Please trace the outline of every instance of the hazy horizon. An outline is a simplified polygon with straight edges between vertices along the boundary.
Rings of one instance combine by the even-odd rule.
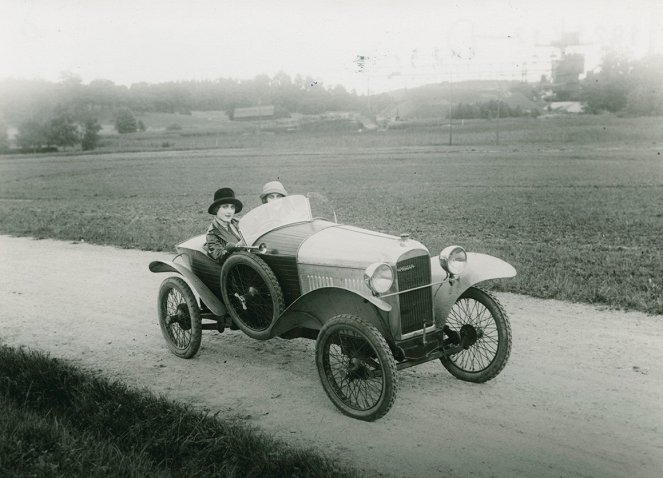
[[[568,46],[566,51],[585,55],[585,71],[595,68],[608,48],[637,58],[647,54],[663,52],[663,6],[652,0],[634,0],[628,4],[587,0],[551,2],[535,6],[522,0],[493,2],[472,1],[457,5],[449,1],[366,1],[358,5],[348,1],[315,3],[294,0],[277,4],[258,0],[239,2],[204,0],[184,1],[71,0],[38,1],[3,0],[0,9],[0,78],[60,80],[65,73],[79,76],[85,84],[97,79],[107,79],[119,85],[228,78],[247,80],[263,74],[273,77],[279,70],[291,76],[311,77],[326,86],[341,85],[362,95],[447,81],[494,79],[535,81],[550,73],[551,61],[562,52],[551,44],[567,33],[577,33],[578,44]]]

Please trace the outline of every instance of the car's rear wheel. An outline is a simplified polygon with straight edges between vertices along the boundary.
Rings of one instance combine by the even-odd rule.
[[[511,330],[508,317],[504,309],[497,299],[488,292],[477,287],[469,287],[457,300],[450,312],[446,323],[448,334],[457,345],[463,345],[463,350],[451,356],[439,358],[448,371],[457,378],[466,381],[478,383],[483,383],[497,376],[505,366],[509,358],[511,347]]]
[[[367,421],[373,421],[385,415],[393,405],[397,389],[396,363],[387,343],[376,327],[356,316],[344,314],[336,316],[325,323],[318,336],[316,346],[316,363],[323,388],[336,407],[343,413],[354,418]]]
[[[200,312],[195,296],[185,281],[178,277],[168,277],[160,286],[158,298],[158,309],[159,321],[162,333],[170,350],[176,355],[182,358],[192,358],[198,351],[200,347],[202,334],[202,324]]]
[[[233,254],[224,261],[221,271],[221,290],[223,299],[233,320],[239,328],[252,338],[263,340],[269,338],[269,328],[284,310],[284,297],[280,286],[274,274],[268,265],[260,258],[248,252],[239,252]]]

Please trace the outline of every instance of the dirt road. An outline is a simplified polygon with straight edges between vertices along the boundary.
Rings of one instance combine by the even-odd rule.
[[[171,255],[62,242],[0,236],[0,341],[10,345],[25,345],[67,359],[92,370],[223,415],[232,415],[294,445],[316,448],[364,470],[367,476],[440,477],[569,477],[655,477],[663,470],[663,317],[603,310],[591,306],[540,300],[509,294],[498,294],[511,317],[514,343],[510,362],[500,376],[485,385],[468,384],[455,379],[438,363],[430,363],[399,372],[400,390],[393,408],[383,419],[369,424],[342,416],[327,398],[319,382],[314,361],[314,342],[301,339],[257,342],[236,331],[204,332],[202,350],[193,360],[182,360],[169,353],[161,336],[156,315],[156,294],[165,274],[151,274],[146,267],[151,260]]]

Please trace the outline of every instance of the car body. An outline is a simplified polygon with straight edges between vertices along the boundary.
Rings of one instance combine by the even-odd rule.
[[[167,342],[175,337],[169,327],[189,326],[194,336],[179,356],[192,356],[200,345],[199,329],[236,327],[257,340],[304,337],[316,340],[316,361],[323,386],[332,401],[346,415],[365,420],[374,420],[390,410],[396,391],[396,371],[438,358],[452,374],[463,380],[482,382],[495,377],[506,364],[511,346],[511,333],[506,312],[495,298],[475,284],[491,279],[512,277],[517,273],[512,266],[498,258],[478,253],[467,253],[456,245],[434,255],[422,244],[406,235],[395,236],[335,222],[335,213],[319,216],[313,200],[316,196],[294,195],[257,207],[238,221],[245,246],[219,263],[212,260],[204,249],[205,235],[197,236],[178,245],[176,260],[150,263],[152,272],[174,272],[182,277],[196,297],[168,313],[160,291],[160,319]],[[474,313],[467,301],[487,315],[494,336],[487,348],[490,361],[478,366],[472,365],[477,347],[489,338],[481,316]],[[355,389],[365,385],[367,390],[380,388],[379,396],[358,402],[352,398]],[[205,327],[204,319],[213,323]]]

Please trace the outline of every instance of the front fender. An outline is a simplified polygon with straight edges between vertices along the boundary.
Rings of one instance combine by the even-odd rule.
[[[492,279],[513,277],[517,274],[515,268],[508,263],[496,257],[480,253],[469,253],[467,255],[467,263],[464,271],[460,276],[452,280],[448,280],[437,286],[433,286],[435,322],[438,327],[442,327],[452,307],[465,290],[477,283]],[[437,257],[432,257],[431,261],[432,283],[444,280],[447,274],[440,265]]]
[[[149,270],[154,273],[169,272],[175,272],[180,274],[186,279],[189,284],[200,297],[213,314],[221,317],[226,315],[227,311],[225,306],[216,296],[189,268],[182,264],[177,263],[173,261],[159,261],[154,261],[149,264]]]
[[[272,337],[281,335],[295,328],[301,327],[317,330],[321,329],[326,321],[340,314],[352,314],[358,316],[376,326],[384,336],[390,337],[386,317],[392,306],[376,297],[356,291],[334,287],[322,287],[314,290],[300,297],[285,310],[272,326],[270,334]]]

